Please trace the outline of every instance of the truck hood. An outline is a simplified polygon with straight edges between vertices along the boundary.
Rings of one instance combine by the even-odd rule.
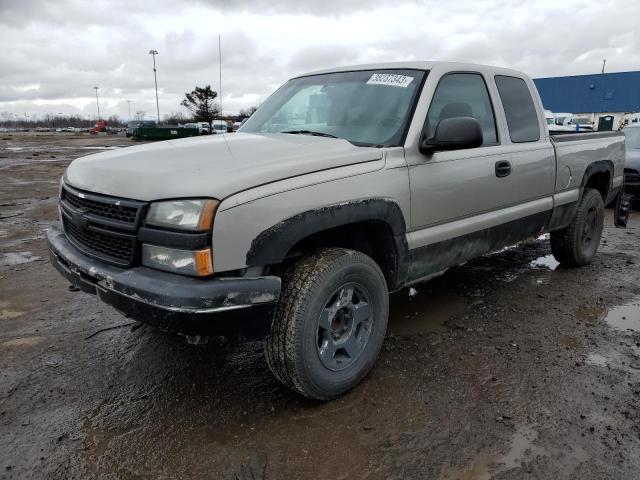
[[[357,147],[345,140],[304,135],[235,133],[230,135],[214,135],[159,142],[108,151],[75,159],[65,173],[65,182],[79,189],[119,197],[147,201],[174,198],[212,197],[222,199],[240,191],[256,186],[287,178],[332,168],[381,159],[382,155],[381,149],[370,147]]]

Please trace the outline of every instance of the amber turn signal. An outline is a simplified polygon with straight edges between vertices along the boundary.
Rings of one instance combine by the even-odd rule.
[[[215,200],[207,200],[204,205],[201,213],[200,218],[198,225],[198,229],[203,231],[210,230],[213,225],[214,216],[219,204],[219,202]]]
[[[211,249],[195,250],[196,270],[198,276],[206,276],[214,274],[213,266],[212,255]]]

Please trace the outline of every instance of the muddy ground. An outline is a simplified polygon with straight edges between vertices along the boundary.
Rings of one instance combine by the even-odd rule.
[[[442,277],[392,295],[390,331],[377,366],[359,387],[335,402],[322,404],[298,398],[271,378],[259,343],[233,347],[217,344],[195,345],[145,327],[139,328],[87,294],[72,292],[48,262],[43,232],[55,219],[58,181],[69,160],[90,152],[87,147],[107,148],[131,143],[122,137],[3,134],[0,147],[0,478],[106,479],[189,478],[271,479],[290,478],[379,479],[640,479],[640,214],[634,213],[627,231],[614,229],[609,211],[603,243],[593,265],[580,269],[563,269],[552,259],[547,238],[494,254],[452,269]]]

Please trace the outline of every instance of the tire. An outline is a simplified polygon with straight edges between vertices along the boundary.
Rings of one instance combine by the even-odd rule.
[[[386,333],[388,318],[388,292],[384,275],[376,263],[368,256],[360,252],[339,248],[328,248],[316,252],[298,262],[284,276],[280,301],[276,310],[271,333],[265,342],[265,356],[270,369],[277,379],[291,389],[309,398],[326,401],[337,397],[354,387],[367,375],[377,358]]]
[[[598,191],[587,187],[584,192],[575,217],[570,225],[564,229],[552,232],[550,236],[552,253],[557,261],[566,266],[583,266],[589,264],[595,255],[599,246],[603,229],[604,210],[603,199]]]

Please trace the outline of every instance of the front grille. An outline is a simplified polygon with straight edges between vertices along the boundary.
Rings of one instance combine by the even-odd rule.
[[[108,261],[121,265],[130,265],[133,261],[135,253],[135,238],[119,238],[111,235],[100,233],[83,228],[79,228],[66,218],[63,218],[63,222],[64,230],[68,238],[84,251],[89,254]]]
[[[61,193],[60,204],[64,230],[67,237],[74,245],[86,254],[106,262],[125,267],[131,266],[136,262],[138,248],[136,238],[137,231],[146,207],[146,203],[100,195],[87,192],[81,192],[65,185]]]
[[[62,199],[75,208],[97,216],[113,220],[134,224],[136,220],[138,209],[134,207],[113,203],[109,203],[83,197],[73,193],[66,188],[63,188],[62,195]]]

